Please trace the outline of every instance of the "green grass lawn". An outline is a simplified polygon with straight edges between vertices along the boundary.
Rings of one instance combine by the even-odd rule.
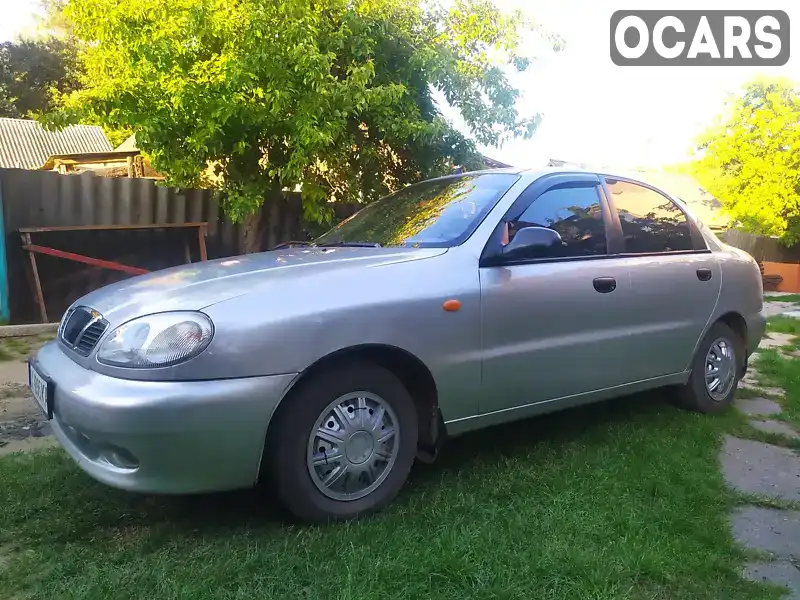
[[[254,491],[199,497],[145,497],[112,490],[90,480],[58,450],[0,458],[0,598],[69,599],[232,599],[377,600],[396,599],[591,600],[611,599],[710,600],[778,600],[779,590],[740,580],[737,570],[744,560],[730,537],[726,515],[737,499],[724,487],[717,460],[722,434],[739,423],[734,413],[710,417],[678,411],[651,393],[467,435],[449,443],[437,465],[415,467],[411,480],[394,505],[382,514],[357,523],[325,527],[298,526],[286,522],[273,510],[268,493]]]
[[[800,336],[800,319],[781,315],[777,315],[767,319],[767,331],[770,332],[783,333]]]
[[[785,397],[780,400],[784,410],[780,417],[800,429],[800,359],[783,357],[777,349],[761,351],[756,363],[760,377],[770,385],[782,388],[785,392]],[[768,331],[789,334],[800,337],[800,319],[783,316],[775,316],[768,319],[767,324]],[[798,350],[798,338],[787,345],[786,350]]]
[[[53,338],[53,335],[42,335],[38,336],[24,336],[0,338],[0,361],[23,360],[49,340]]]
[[[800,294],[788,294],[781,296],[773,296],[765,295],[764,299],[765,301],[786,302],[800,303]]]
[[[769,384],[782,388],[785,392],[785,397],[780,401],[784,408],[781,418],[791,424],[796,428],[800,430],[800,360],[781,356],[777,350],[762,351],[757,363],[759,372]],[[800,326],[800,320],[795,319],[795,323]]]

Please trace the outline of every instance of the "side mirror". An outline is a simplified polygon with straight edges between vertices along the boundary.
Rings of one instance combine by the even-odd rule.
[[[546,257],[549,250],[559,248],[563,245],[563,241],[559,233],[551,229],[540,227],[526,227],[518,230],[512,241],[503,248],[502,255],[509,258],[518,258],[539,255]]]

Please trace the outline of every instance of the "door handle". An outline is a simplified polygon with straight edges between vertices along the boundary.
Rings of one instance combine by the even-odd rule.
[[[593,280],[593,286],[596,291],[600,293],[609,293],[615,290],[617,285],[616,280],[612,277],[598,277]]]
[[[703,282],[708,281],[712,278],[712,271],[707,268],[699,268],[696,272],[698,279]]]

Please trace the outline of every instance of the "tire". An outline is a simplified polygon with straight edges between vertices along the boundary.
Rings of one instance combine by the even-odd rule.
[[[369,364],[352,364],[314,374],[308,381],[303,382],[284,399],[272,425],[265,449],[264,464],[268,466],[271,481],[282,505],[298,519],[315,523],[325,523],[350,520],[378,511],[393,500],[407,479],[417,450],[418,426],[415,405],[409,393],[396,376],[384,368]],[[332,433],[348,443],[337,443],[333,437],[319,438],[321,430],[327,435]],[[334,484],[326,485],[324,479],[329,476],[336,480]],[[312,467],[314,459],[326,461]],[[380,439],[388,435],[389,439],[381,443]],[[342,410],[329,409],[332,404]]]
[[[709,330],[698,347],[692,362],[691,374],[686,385],[679,389],[677,401],[685,409],[703,413],[714,413],[725,409],[732,403],[741,373],[741,367],[744,363],[745,353],[745,342],[729,326],[722,322],[717,322]],[[732,373],[726,369],[723,378],[727,383],[727,375],[731,375],[731,382],[724,385],[720,383],[714,391],[710,391],[706,383],[707,358],[713,345],[715,348],[714,356],[725,354],[724,348],[727,344],[728,352],[732,353]],[[720,364],[728,362],[723,356]],[[722,341],[723,347],[717,346],[718,341]]]

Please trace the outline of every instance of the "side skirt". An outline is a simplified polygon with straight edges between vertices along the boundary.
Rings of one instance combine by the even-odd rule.
[[[470,431],[504,423],[536,416],[626,395],[666,386],[679,385],[684,385],[688,380],[690,372],[686,371],[681,373],[649,379],[596,391],[558,398],[462,418],[445,422],[446,434],[451,437]]]

